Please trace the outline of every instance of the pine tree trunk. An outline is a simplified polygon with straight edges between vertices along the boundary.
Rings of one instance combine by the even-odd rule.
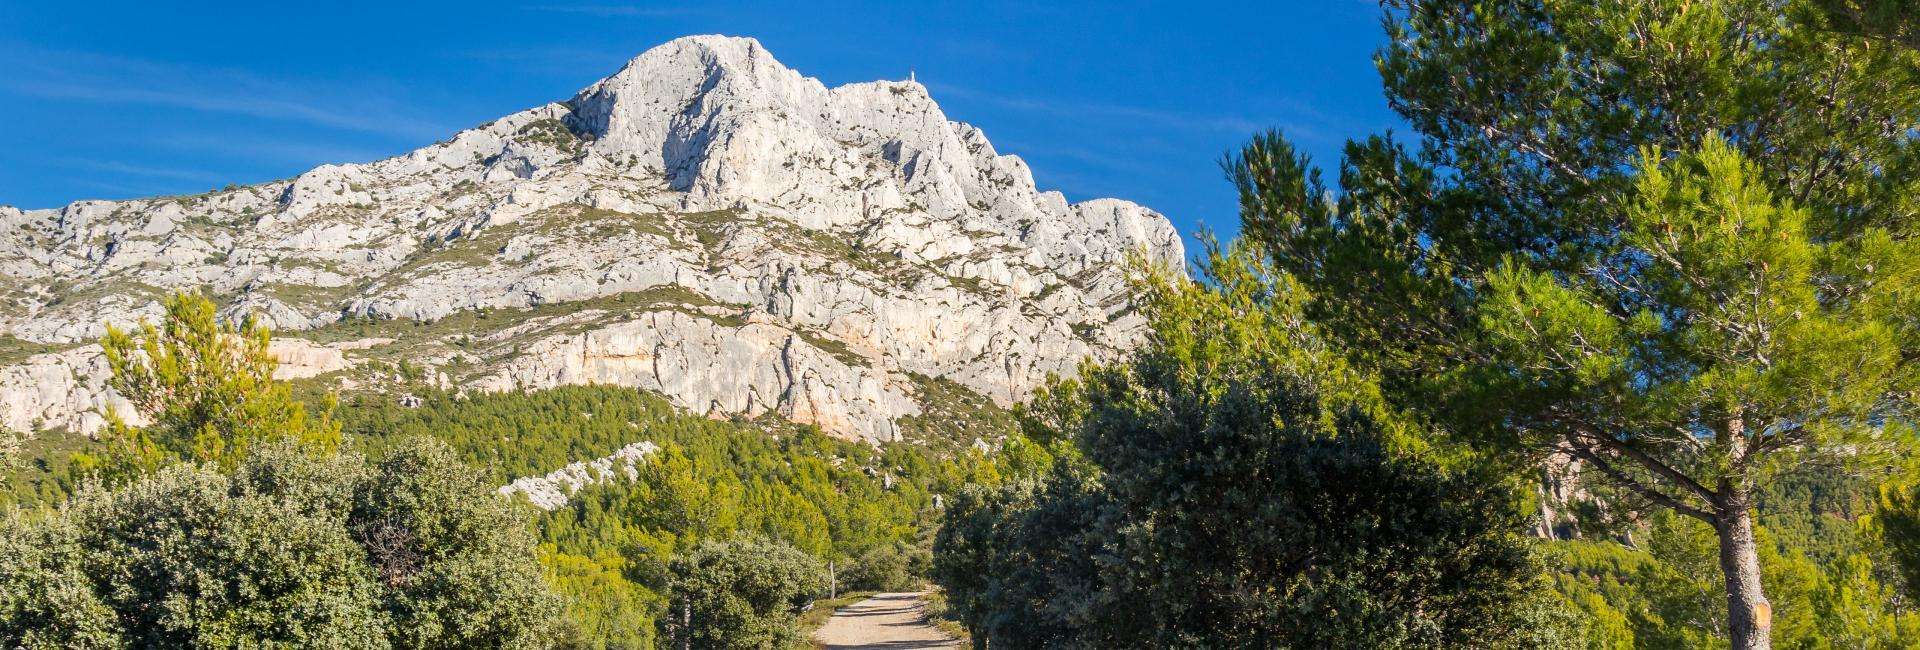
[[[1717,525],[1720,545],[1720,563],[1725,576],[1729,615],[1729,630],[1734,650],[1762,650],[1771,648],[1771,605],[1764,594],[1750,509],[1743,494],[1730,498]]]

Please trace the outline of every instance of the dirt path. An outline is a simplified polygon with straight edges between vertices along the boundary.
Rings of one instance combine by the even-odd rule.
[[[814,634],[813,639],[817,647],[833,650],[906,650],[960,648],[959,643],[924,620],[924,603],[920,598],[923,593],[883,593],[840,609]]]

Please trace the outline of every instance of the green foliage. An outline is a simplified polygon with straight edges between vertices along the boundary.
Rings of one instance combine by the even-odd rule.
[[[567,387],[531,393],[463,394],[426,389],[417,408],[402,407],[390,395],[350,393],[335,413],[344,438],[366,455],[384,459],[409,448],[414,437],[430,437],[446,442],[454,458],[468,463],[480,485],[502,485],[517,477],[543,474],[574,461],[605,456],[631,442],[647,440],[664,446],[634,479],[584,488],[566,507],[538,517],[538,556],[546,581],[564,602],[564,621],[555,634],[561,644],[582,647],[651,647],[657,622],[666,611],[667,564],[701,542],[753,534],[779,539],[823,560],[833,559],[862,582],[869,563],[878,581],[917,583],[925,576],[925,535],[937,519],[936,499],[969,484],[1038,473],[1051,461],[1048,451],[1015,438],[991,454],[951,451],[951,445],[886,444],[880,447],[834,439],[811,428],[775,421],[720,421],[682,413],[655,394],[612,387]],[[24,465],[8,473],[8,501],[23,505],[58,504],[87,480],[98,445],[78,436],[48,432],[28,441]],[[305,386],[301,395],[325,397],[316,387]],[[905,579],[898,573],[900,555],[907,557]]]
[[[703,543],[750,535],[781,541],[823,562],[833,560],[862,582],[870,564],[876,581],[917,583],[925,573],[923,534],[937,519],[936,499],[970,483],[997,482],[1009,475],[1033,475],[1052,461],[1046,450],[1014,438],[990,456],[976,452],[955,453],[924,445],[891,443],[877,447],[828,437],[814,428],[770,420],[728,422],[682,413],[656,394],[616,387],[575,386],[528,393],[459,394],[426,390],[417,409],[374,394],[348,396],[337,415],[348,436],[367,449],[386,450],[398,436],[430,435],[444,441],[471,464],[485,467],[488,484],[504,484],[516,477],[543,474],[574,461],[605,456],[630,443],[649,440],[663,447],[637,466],[635,475],[581,489],[566,505],[539,518],[541,559],[549,580],[566,601],[565,644],[583,647],[645,647],[653,645],[656,623],[666,618],[671,563]],[[904,556],[906,576],[899,575],[899,556]]]
[[[386,608],[394,619],[394,644],[414,648],[507,647],[538,644],[557,609],[534,551],[534,538],[525,511],[497,497],[492,486],[457,460],[442,442],[417,437],[400,444],[371,467],[369,480],[357,486],[346,526],[365,550],[375,573],[387,591]]]
[[[929,549],[902,541],[873,548],[856,557],[838,576],[841,589],[886,592],[912,591],[921,586],[923,576],[927,576],[931,558]]]
[[[79,490],[84,483],[97,477],[104,452],[104,444],[82,434],[56,430],[39,432],[24,441],[13,464],[0,469],[0,510],[11,508],[30,509],[57,505]]]
[[[36,355],[61,351],[73,347],[69,345],[31,342],[10,335],[0,334],[0,365],[14,365]]]
[[[273,494],[233,494],[237,485],[214,471],[179,465],[115,493],[83,492],[52,521],[18,524],[7,534],[8,566],[0,571],[9,603],[0,634],[10,644],[45,646],[88,645],[100,647],[170,646],[301,645],[328,639],[348,648],[380,646],[384,626],[373,576],[344,527],[303,505]]]
[[[0,426],[0,470],[10,469],[19,462],[25,436],[3,426]]]
[[[548,579],[566,604],[558,646],[578,648],[650,648],[655,646],[655,620],[658,613],[665,610],[666,602],[656,591],[634,580],[632,572],[639,568],[624,555],[613,551],[601,551],[592,556],[563,552],[553,543],[541,544],[541,562],[547,571]]]
[[[1608,541],[1569,541],[1550,544],[1556,587],[1587,618],[1590,647],[1725,647],[1729,640],[1724,618],[1725,596],[1715,533],[1705,523],[1661,512],[1636,533],[1637,549]],[[1904,648],[1920,631],[1920,617],[1886,583],[1871,547],[1860,537],[1796,532],[1792,516],[1762,516],[1781,528],[1763,527],[1759,559],[1774,609],[1774,641],[1784,647]],[[1822,527],[1851,531],[1855,524],[1829,514]],[[1790,504],[1775,502],[1775,508],[1791,512]]]
[[[1521,381],[1514,395],[1540,406],[1512,413],[1512,423],[1529,432],[1565,438],[1570,452],[1603,467],[1619,468],[1617,437],[1656,461],[1630,457],[1646,473],[1676,470],[1721,496],[1714,497],[1670,476],[1632,477],[1647,483],[1674,483],[1670,497],[1712,512],[1783,470],[1819,466],[1883,464],[1908,441],[1879,425],[1915,378],[1902,362],[1903,325],[1875,305],[1904,302],[1918,249],[1867,272],[1848,245],[1819,245],[1805,233],[1807,212],[1773,198],[1756,168],[1724,141],[1709,138],[1704,149],[1663,162],[1657,151],[1647,154],[1628,206],[1616,265],[1583,280],[1565,280],[1509,262],[1490,274],[1480,311],[1492,365]],[[1856,270],[1866,274],[1859,284],[1836,287],[1822,285]]]
[[[1815,470],[1882,476],[1910,446],[1912,358],[1920,348],[1920,261],[1913,237],[1920,229],[1920,51],[1900,45],[1913,33],[1904,2],[1693,0],[1393,0],[1388,5],[1388,43],[1377,58],[1390,102],[1419,134],[1415,151],[1383,136],[1348,142],[1336,192],[1329,192],[1310,163],[1277,134],[1258,138],[1226,164],[1241,192],[1244,230],[1306,293],[1301,313],[1362,371],[1378,375],[1387,402],[1435,425],[1438,432],[1525,463],[1552,452],[1579,458],[1587,473],[1607,477],[1616,514],[1667,508],[1723,530],[1734,642],[1765,644],[1768,612],[1750,520],[1759,494],[1771,483]]]
[[[174,465],[116,490],[88,487],[56,511],[32,519],[16,513],[0,540],[0,642],[35,647],[327,646],[428,648],[537,645],[553,614],[553,599],[540,580],[524,518],[478,483],[435,443],[417,443],[374,465],[352,455],[318,457],[284,444],[263,445],[226,474],[208,465]]]
[[[1300,322],[1296,292],[1272,290],[1275,280],[1247,250],[1211,255],[1208,287],[1159,276],[1147,282],[1150,343],[1126,366],[1088,369],[1079,387],[1059,386],[1049,394],[1080,414],[1047,403],[1026,411],[1028,428],[1076,427],[1046,436],[1075,442],[1083,458],[1060,463],[1046,479],[969,490],[957,498],[936,541],[935,572],[976,642],[998,646],[1329,647],[1476,646],[1534,642],[1526,595],[1539,570],[1521,536],[1516,500],[1507,482],[1480,470],[1470,459],[1422,447],[1418,430],[1381,406],[1371,382],[1317,344],[1315,331]]]
[[[551,117],[533,121],[520,128],[517,133],[527,142],[549,146],[569,155],[578,154],[582,147],[583,138],[572,130],[571,126],[560,120]]]
[[[671,563],[672,618],[662,623],[664,634],[673,645],[700,648],[785,648],[800,642],[796,625],[797,611],[809,600],[821,594],[826,586],[826,570],[819,560],[785,543],[749,536],[727,541],[705,541]]]
[[[1896,584],[1904,588],[1906,598],[1920,602],[1920,486],[1894,484],[1884,487],[1880,496],[1880,509],[1877,517],[1873,520],[1875,537],[1884,544],[1899,573]]]
[[[265,326],[250,319],[237,325],[218,322],[214,303],[196,293],[179,293],[166,298],[164,322],[158,327],[144,321],[133,335],[110,326],[101,344],[112,375],[107,384],[129,402],[148,425],[136,427],[109,411],[109,438],[115,441],[112,468],[118,476],[153,470],[175,460],[216,463],[230,469],[256,444],[289,437],[323,453],[338,448],[339,430],[325,414],[310,420],[303,403],[293,400],[286,384],[272,380],[275,361],[268,349],[270,335]]]
[[[1810,4],[1819,9],[1832,29],[1841,32],[1885,40],[1897,46],[1920,49],[1920,3],[1913,0],[1813,0]]]

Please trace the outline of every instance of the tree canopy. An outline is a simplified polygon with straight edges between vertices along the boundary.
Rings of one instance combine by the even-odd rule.
[[[819,560],[787,544],[761,537],[747,536],[731,540],[704,542],[672,561],[671,605],[669,618],[661,622],[670,643],[695,648],[785,648],[804,641],[795,634],[794,620],[800,608],[826,590],[826,568]]]
[[[1349,142],[1334,193],[1311,164],[1278,134],[1260,137],[1226,162],[1241,191],[1244,230],[1309,296],[1303,311],[1357,367],[1381,376],[1384,397],[1450,435],[1512,452],[1522,465],[1550,452],[1570,455],[1632,497],[1618,507],[1650,505],[1702,519],[1718,531],[1735,646],[1766,647],[1771,609],[1762,591],[1751,515],[1756,490],[1784,473],[1811,471],[1885,472],[1889,453],[1906,449],[1920,328],[1915,328],[1920,188],[1920,53],[1858,28],[1868,4],[1758,0],[1626,2],[1409,0],[1389,2],[1388,41],[1378,59],[1390,102],[1419,134],[1415,150],[1385,135]]]
[[[1080,382],[1049,393],[1069,406],[1039,404],[1048,417],[1028,418],[1031,427],[1059,421],[1070,428],[1050,434],[1079,450],[1042,481],[969,492],[956,499],[936,545],[936,572],[978,640],[1011,647],[1109,647],[1131,643],[1175,647],[1384,647],[1517,645],[1548,629],[1525,615],[1541,610],[1526,595],[1541,573],[1519,532],[1522,522],[1511,483],[1470,461],[1424,445],[1418,429],[1382,405],[1371,382],[1321,347],[1312,328],[1301,322],[1295,293],[1274,291],[1271,277],[1257,260],[1243,252],[1213,256],[1208,278],[1218,289],[1163,277],[1148,284],[1149,343],[1126,365],[1086,369]]]
[[[556,603],[539,570],[524,514],[477,481],[437,443],[422,441],[371,464],[351,453],[319,458],[284,443],[263,445],[227,474],[206,465],[176,464],[117,489],[89,487],[56,511],[39,516],[12,515],[0,542],[0,642],[28,647],[403,647],[416,648],[539,646],[552,624]]]
[[[196,293],[183,292],[170,295],[164,302],[165,315],[160,325],[144,322],[131,334],[109,325],[101,343],[111,374],[107,385],[128,401],[145,424],[131,427],[121,414],[109,411],[109,437],[115,441],[113,470],[122,474],[155,469],[175,459],[215,463],[232,468],[255,445],[275,439],[293,439],[321,453],[339,448],[339,431],[326,412],[310,419],[305,404],[292,398],[289,386],[272,378],[277,363],[269,350],[270,334],[265,325],[248,318],[236,323],[219,320],[214,302]]]

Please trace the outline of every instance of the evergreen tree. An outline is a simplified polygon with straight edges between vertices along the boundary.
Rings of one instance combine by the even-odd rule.
[[[210,461],[231,469],[257,443],[280,438],[291,438],[322,452],[338,448],[339,430],[326,413],[310,419],[304,404],[293,399],[287,385],[272,378],[277,363],[268,350],[270,334],[265,326],[249,318],[238,324],[219,322],[213,302],[196,293],[182,292],[166,298],[164,319],[159,327],[144,321],[133,334],[109,326],[101,345],[112,374],[107,384],[130,403],[147,425],[132,427],[116,413],[109,412],[110,438],[115,439],[119,473],[153,470],[172,460]]]
[[[922,585],[921,577],[925,575],[931,559],[926,548],[902,541],[873,548],[855,557],[838,576],[842,591],[913,591]]]
[[[989,645],[1019,647],[1109,647],[1131,643],[1164,647],[1326,647],[1491,646],[1536,642],[1528,592],[1540,573],[1519,533],[1521,520],[1509,483],[1482,470],[1471,458],[1426,445],[1416,426],[1383,406],[1371,382],[1322,347],[1314,330],[1300,321],[1298,293],[1274,289],[1275,278],[1244,250],[1211,259],[1207,286],[1162,277],[1147,284],[1150,340],[1129,364],[1086,370],[1078,387],[1049,391],[1079,415],[1043,403],[1036,410],[1059,416],[1028,419],[1028,427],[1073,426],[1046,436],[1075,442],[1083,457],[1068,457],[1037,487],[1016,483],[996,494],[978,490],[957,499],[936,545],[936,575],[948,590],[956,613]]]
[[[658,394],[611,386],[572,386],[534,392],[473,393],[421,390],[422,403],[409,409],[376,394],[355,394],[344,400],[337,414],[345,432],[372,455],[392,454],[406,437],[431,436],[447,442],[469,464],[486,466],[485,483],[498,486],[521,476],[539,475],[579,459],[600,457],[642,439],[661,446],[633,469],[570,494],[566,505],[539,516],[541,561],[555,590],[565,598],[565,623],[555,636],[567,647],[653,647],[661,624],[670,623],[671,564],[706,542],[750,534],[779,540],[819,560],[836,557],[854,580],[913,584],[925,578],[923,531],[933,526],[943,497],[965,484],[1036,473],[1049,459],[1039,447],[1011,441],[989,455],[971,450],[957,454],[919,444],[872,445],[830,437],[811,427],[774,420],[714,420],[678,410]]]
[[[1912,0],[1813,0],[1812,5],[1827,15],[1836,29],[1873,38],[1883,39],[1893,45],[1920,49],[1920,1]]]
[[[1920,603],[1920,486],[1906,485],[1889,485],[1882,492],[1879,512],[1873,523],[1880,538],[1899,573],[1899,586],[1904,589],[1907,598]]]
[[[1244,231],[1307,290],[1304,314],[1334,340],[1343,357],[1380,376],[1386,399],[1454,434],[1530,461],[1545,453],[1568,454],[1637,500],[1620,506],[1663,508],[1703,521],[1715,531],[1727,600],[1728,634],[1737,648],[1768,647],[1773,610],[1765,594],[1752,516],[1756,494],[1783,473],[1813,471],[1872,472],[1905,444],[1905,421],[1920,333],[1915,326],[1920,194],[1920,52],[1900,46],[1912,18],[1863,30],[1855,10],[1901,3],[1761,1],[1392,0],[1380,67],[1390,101],[1422,136],[1416,153],[1383,136],[1348,144],[1335,195],[1308,162],[1278,135],[1260,137],[1226,163],[1241,190]]]
[[[443,443],[419,437],[405,442],[369,467],[366,478],[356,484],[346,523],[383,588],[383,608],[394,622],[390,636],[396,646],[410,648],[523,647],[541,645],[556,613],[557,604],[537,559],[531,525],[526,510],[498,495],[478,474],[459,462]]]
[[[113,420],[122,474],[113,488],[94,481],[58,508],[29,517],[15,514],[0,539],[0,644],[39,647],[518,647],[544,644],[557,604],[544,580],[525,513],[465,466],[442,443],[418,438],[391,445],[378,463],[336,449],[340,430],[326,417],[311,421],[285,384],[274,380],[266,329],[250,324],[220,325],[210,302],[190,293],[169,298],[164,326],[143,325],[138,339],[111,329],[106,344],[112,384],[152,423],[138,429]]]

